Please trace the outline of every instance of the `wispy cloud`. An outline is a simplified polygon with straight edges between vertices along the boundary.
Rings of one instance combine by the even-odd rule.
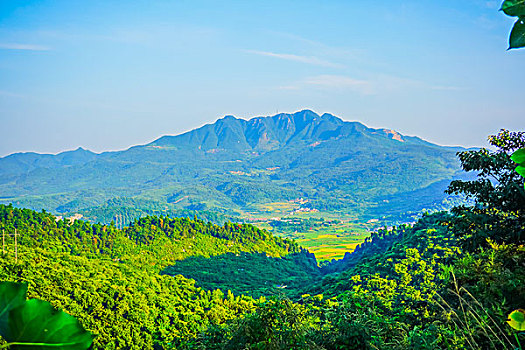
[[[47,51],[51,50],[51,48],[46,46],[40,45],[29,44],[9,43],[0,43],[0,49],[9,50],[15,50],[36,51]]]
[[[281,86],[280,89],[289,90],[297,90],[310,87],[315,87],[323,89],[339,89],[337,90],[345,89],[352,90],[364,94],[373,94],[373,86],[369,81],[356,79],[347,76],[337,75],[319,75],[306,78],[293,84],[286,86]]]
[[[359,87],[357,88],[369,87],[370,85],[368,81],[362,80],[354,79],[350,77],[337,75],[320,75],[318,76],[306,78],[304,82],[310,85],[314,85],[326,87],[344,88],[351,87]]]
[[[287,32],[283,32],[268,30],[267,32],[272,35],[277,36],[281,38],[289,40],[292,45],[297,43],[302,44],[314,52],[319,53],[333,57],[337,57],[346,60],[351,59],[362,58],[366,51],[361,48],[352,48],[328,45],[325,43],[307,38],[291,33]]]
[[[22,98],[26,96],[20,94],[14,93],[8,91],[2,90],[0,90],[0,96],[9,97],[18,98]]]
[[[271,57],[280,59],[285,60],[298,62],[315,65],[326,67],[337,68],[345,68],[345,66],[341,64],[336,63],[320,59],[314,56],[306,56],[293,54],[283,53],[277,53],[265,51],[249,50],[242,50],[245,52],[257,55]]]
[[[365,95],[388,94],[398,91],[410,91],[416,89],[434,90],[437,91],[458,91],[465,90],[465,87],[446,85],[439,85],[411,79],[386,75],[377,75],[369,77],[365,79],[358,79],[344,75],[318,75],[304,78],[288,85],[280,86],[279,89],[284,90],[299,90],[313,88],[328,90],[347,90],[356,92]]]
[[[450,91],[454,91],[465,90],[465,88],[456,86],[442,86],[439,85],[435,86],[430,86],[430,89],[435,90]]]

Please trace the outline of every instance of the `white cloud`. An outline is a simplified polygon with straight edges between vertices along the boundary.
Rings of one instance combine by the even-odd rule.
[[[345,68],[344,65],[320,59],[314,56],[304,56],[292,54],[282,53],[277,53],[264,51],[250,50],[242,50],[245,52],[253,54],[281,59],[309,64],[321,66],[325,67],[338,68]]]
[[[455,91],[464,90],[466,89],[461,87],[455,86],[443,86],[437,85],[439,86],[430,86],[430,89],[435,90],[451,91]]]
[[[403,91],[416,89],[420,89],[442,91],[455,91],[466,90],[462,87],[449,85],[439,85],[427,83],[422,81],[386,75],[373,76],[366,79],[357,79],[343,75],[318,75],[304,78],[291,84],[280,86],[279,89],[284,90],[298,90],[312,88],[327,90],[345,90],[354,91],[364,95],[381,94],[389,94],[396,91]]]
[[[289,90],[297,90],[310,87],[315,87],[323,89],[346,89],[356,91],[363,94],[370,94],[374,93],[372,85],[369,81],[356,79],[347,76],[335,75],[319,75],[317,76],[308,77],[294,84],[286,86],[281,86],[280,89]]]
[[[37,51],[47,51],[51,50],[51,48],[46,46],[30,44],[7,43],[6,43],[0,43],[0,49],[9,50],[16,50]]]
[[[351,49],[346,47],[332,46],[319,41],[309,39],[292,33],[275,31],[269,30],[268,33],[274,35],[284,38],[296,43],[300,43],[305,45],[309,50],[313,50],[312,52],[320,53],[325,56],[336,57],[344,60],[355,59],[362,59],[366,51],[362,48],[358,49],[354,48]]]

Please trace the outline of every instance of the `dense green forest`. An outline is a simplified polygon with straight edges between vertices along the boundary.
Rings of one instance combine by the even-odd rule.
[[[165,269],[162,273],[173,275],[181,274],[196,281],[196,285],[205,289],[211,290],[215,289],[230,290],[236,295],[243,294],[257,298],[262,296],[281,295],[286,295],[292,298],[299,296],[311,285],[319,281],[322,277],[322,273],[313,254],[304,251],[300,253],[291,254],[281,258],[275,258],[263,253],[229,253],[208,258],[200,256],[194,256],[183,260]]]
[[[425,215],[415,224],[378,230],[357,249],[343,259],[317,265],[315,258],[292,241],[283,239],[249,225],[228,222],[221,226],[197,219],[150,216],[140,218],[123,228],[80,221],[59,220],[47,213],[0,205],[0,229],[10,234],[17,232],[15,253],[15,236],[7,235],[1,259],[0,281],[28,282],[28,297],[46,300],[78,319],[83,327],[94,335],[93,349],[135,348],[223,349],[517,349],[525,340],[524,334],[507,324],[509,313],[525,306],[525,247],[525,187],[509,154],[525,146],[525,134],[503,131],[488,139],[496,151],[484,149],[458,153],[464,170],[477,172],[477,179],[453,181],[446,191],[466,195],[475,203],[471,206],[457,206],[451,211]]]
[[[261,251],[273,257],[300,252],[295,243],[275,237],[252,226],[228,223],[220,226],[198,220],[163,217],[144,217],[122,230],[109,226],[94,224],[78,220],[71,223],[63,220],[57,221],[52,215],[8,206],[0,206],[0,229],[4,232],[17,232],[17,261],[14,255],[14,237],[6,236],[6,253],[0,257],[1,268],[0,280],[29,282],[29,296],[49,301],[55,306],[77,317],[83,326],[95,335],[94,348],[106,349],[129,348],[141,349],[155,346],[168,347],[189,336],[193,336],[210,322],[221,322],[254,308],[255,300],[249,297],[234,295],[228,290],[203,290],[195,286],[194,281],[180,276],[158,275],[162,269],[178,260],[197,255],[207,257],[226,253],[255,252]]]

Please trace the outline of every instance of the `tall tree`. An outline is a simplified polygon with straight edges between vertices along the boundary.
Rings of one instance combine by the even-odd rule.
[[[469,250],[474,250],[480,246],[486,245],[488,239],[501,243],[522,243],[525,235],[525,191],[522,177],[515,171],[516,163],[511,160],[511,155],[515,150],[525,147],[525,132],[510,132],[502,129],[498,134],[489,137],[489,143],[496,148],[496,152],[484,148],[479,150],[459,152],[458,156],[465,171],[477,171],[477,179],[472,181],[454,180],[449,186],[446,192],[450,194],[464,194],[475,201],[475,206],[461,206],[451,209],[455,216],[451,223],[453,230],[462,240],[464,247]]]

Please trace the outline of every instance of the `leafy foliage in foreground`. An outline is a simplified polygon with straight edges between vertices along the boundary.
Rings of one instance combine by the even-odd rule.
[[[525,298],[525,272],[523,268],[525,264],[525,249],[522,243],[520,246],[503,244],[499,245],[491,243],[488,248],[484,248],[474,253],[466,253],[457,259],[453,265],[448,268],[447,275],[450,276],[447,291],[440,303],[443,307],[444,314],[456,327],[459,333],[472,349],[516,349],[516,342],[512,341],[513,330],[505,325],[508,315],[511,311],[523,306]],[[522,342],[524,333],[520,335]]]
[[[520,309],[513,311],[509,316],[507,322],[510,326],[519,331],[525,331],[525,310],[521,309]]]
[[[524,178],[525,178],[525,148],[521,148],[517,150],[511,155],[511,160],[517,164],[515,171],[519,174]],[[524,184],[524,189],[525,187],[525,182]]]
[[[93,337],[89,332],[85,331],[75,318],[59,310],[54,309],[48,302],[36,299],[26,300],[27,284],[0,282],[0,334],[8,343],[10,349],[45,349],[50,348],[62,350],[85,350],[91,346]]]
[[[180,338],[193,335],[211,321],[221,322],[253,308],[253,298],[237,297],[230,293],[225,294],[221,291],[204,291],[194,286],[194,282],[182,277],[161,276],[132,266],[107,259],[91,259],[81,256],[75,256],[65,253],[52,253],[39,249],[21,251],[21,258],[17,264],[11,259],[2,259],[1,280],[22,281],[31,281],[29,296],[49,301],[56,307],[64,310],[79,320],[84,327],[95,335],[94,348],[103,349],[129,348],[136,349],[152,348],[156,344],[164,346],[178,342]]]
[[[522,0],[505,0],[501,6],[501,10],[507,15],[513,17],[518,17],[512,29],[509,39],[509,49],[525,47],[525,2]]]
[[[256,311],[222,325],[212,325],[206,333],[202,333],[193,341],[185,344],[184,349],[225,349],[229,350],[242,349],[354,349],[370,349],[369,340],[371,339],[360,319],[356,318],[354,313],[333,301],[324,302],[320,296],[312,297],[305,295],[304,304],[293,303],[289,299],[273,298],[260,304]]]

